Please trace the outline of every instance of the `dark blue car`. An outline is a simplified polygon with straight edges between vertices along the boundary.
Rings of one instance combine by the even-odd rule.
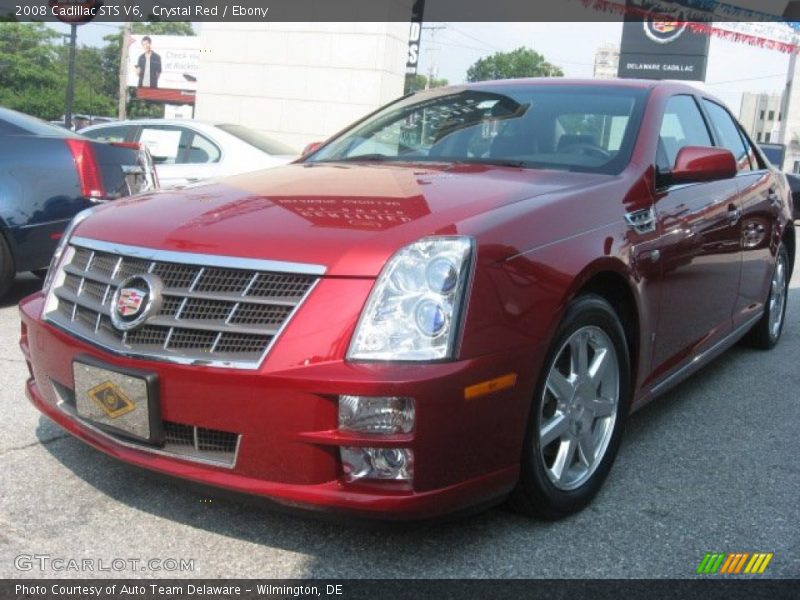
[[[98,142],[13,110],[0,108],[0,297],[7,291],[17,272],[31,271],[40,274],[46,269],[60,237],[75,214],[98,203],[149,190],[158,185],[150,153],[135,144]]]

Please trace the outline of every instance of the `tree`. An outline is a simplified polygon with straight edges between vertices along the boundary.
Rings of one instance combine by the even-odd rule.
[[[410,87],[407,91],[408,93],[426,89],[428,80],[427,76],[420,74],[415,74]],[[443,87],[448,85],[448,80],[441,78],[433,78],[429,87],[432,88]]]
[[[0,105],[48,120],[58,119],[64,114],[68,64],[68,48],[63,42],[63,36],[41,23],[4,22],[0,30]],[[112,115],[116,113],[118,90],[118,79],[122,40],[121,33],[105,36],[106,45],[101,48],[82,46],[76,47],[76,70],[73,112],[77,114]],[[180,22],[133,23],[132,28],[133,33],[157,35],[194,35],[191,23]],[[132,100],[130,116],[160,116],[164,113],[161,105]]]
[[[563,71],[558,67],[547,61],[544,56],[532,49],[520,47],[510,52],[498,52],[491,56],[479,59],[467,70],[467,81],[472,82],[489,80],[549,76],[563,77]]]
[[[15,23],[5,22],[0,29],[0,105],[44,118],[55,118],[63,114],[64,102],[65,77],[61,76],[57,67],[59,56],[54,42],[59,36],[56,32],[40,23]]]
[[[116,90],[106,82],[101,66],[102,56],[102,49],[94,47],[83,46],[76,49],[75,75],[73,114],[81,114],[109,116],[116,114]],[[59,75],[63,80],[62,97],[65,91],[68,66],[68,46],[62,46],[58,48],[59,56],[59,64],[57,68]],[[63,112],[63,105],[59,115]]]

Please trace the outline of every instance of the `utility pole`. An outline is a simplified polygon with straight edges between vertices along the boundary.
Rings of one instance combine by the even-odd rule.
[[[429,51],[430,61],[428,74],[425,89],[429,89],[431,86],[431,82],[434,76],[437,71],[436,66],[436,54],[437,50],[435,47],[435,36],[438,31],[447,28],[443,25],[439,25],[435,26],[423,26],[421,29],[431,31],[431,38],[429,46]]]
[[[65,126],[68,130],[72,128],[72,115],[74,99],[75,58],[76,52],[77,24],[70,22],[70,36],[68,62],[68,76],[66,92],[65,111]]]
[[[129,22],[125,22],[122,29],[122,43],[120,59],[118,96],[118,119],[125,120],[127,116],[127,98],[128,90],[127,81],[129,39],[131,31],[131,27]]]
[[[800,39],[796,34],[791,41],[795,48],[790,57],[785,87],[781,101],[781,117],[778,143],[783,144],[787,144],[786,136],[787,132],[787,125],[793,82],[797,59],[798,42],[800,42]]]

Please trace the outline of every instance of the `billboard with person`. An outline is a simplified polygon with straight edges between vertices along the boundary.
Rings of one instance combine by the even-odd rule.
[[[139,88],[153,88],[190,91],[196,90],[200,51],[199,46],[199,38],[195,36],[131,35],[128,39],[128,86]]]

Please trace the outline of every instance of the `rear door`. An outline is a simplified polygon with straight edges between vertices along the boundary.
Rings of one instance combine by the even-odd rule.
[[[739,231],[740,214],[737,181],[732,178],[708,182],[672,185],[658,189],[656,199],[657,226],[661,236],[662,298],[654,350],[653,364],[659,372],[667,372],[690,356],[730,331],[732,314],[738,293],[741,262]],[[668,101],[663,118],[656,165],[661,173],[671,169],[681,148],[688,146],[713,146],[712,133],[693,95],[675,95]]]
[[[221,149],[206,136],[187,127],[172,125],[148,125],[141,126],[138,141],[148,148],[155,162],[161,188],[180,187],[218,175],[221,157]]]
[[[771,171],[755,150],[735,120],[724,107],[708,99],[703,99],[703,106],[716,133],[718,144],[732,151],[737,159],[739,171],[736,179],[740,195],[742,216],[738,228],[741,239],[742,259],[741,279],[733,315],[734,328],[761,314],[768,291],[774,261],[770,249],[770,241],[774,224],[779,222],[778,215],[780,211],[780,190]]]

